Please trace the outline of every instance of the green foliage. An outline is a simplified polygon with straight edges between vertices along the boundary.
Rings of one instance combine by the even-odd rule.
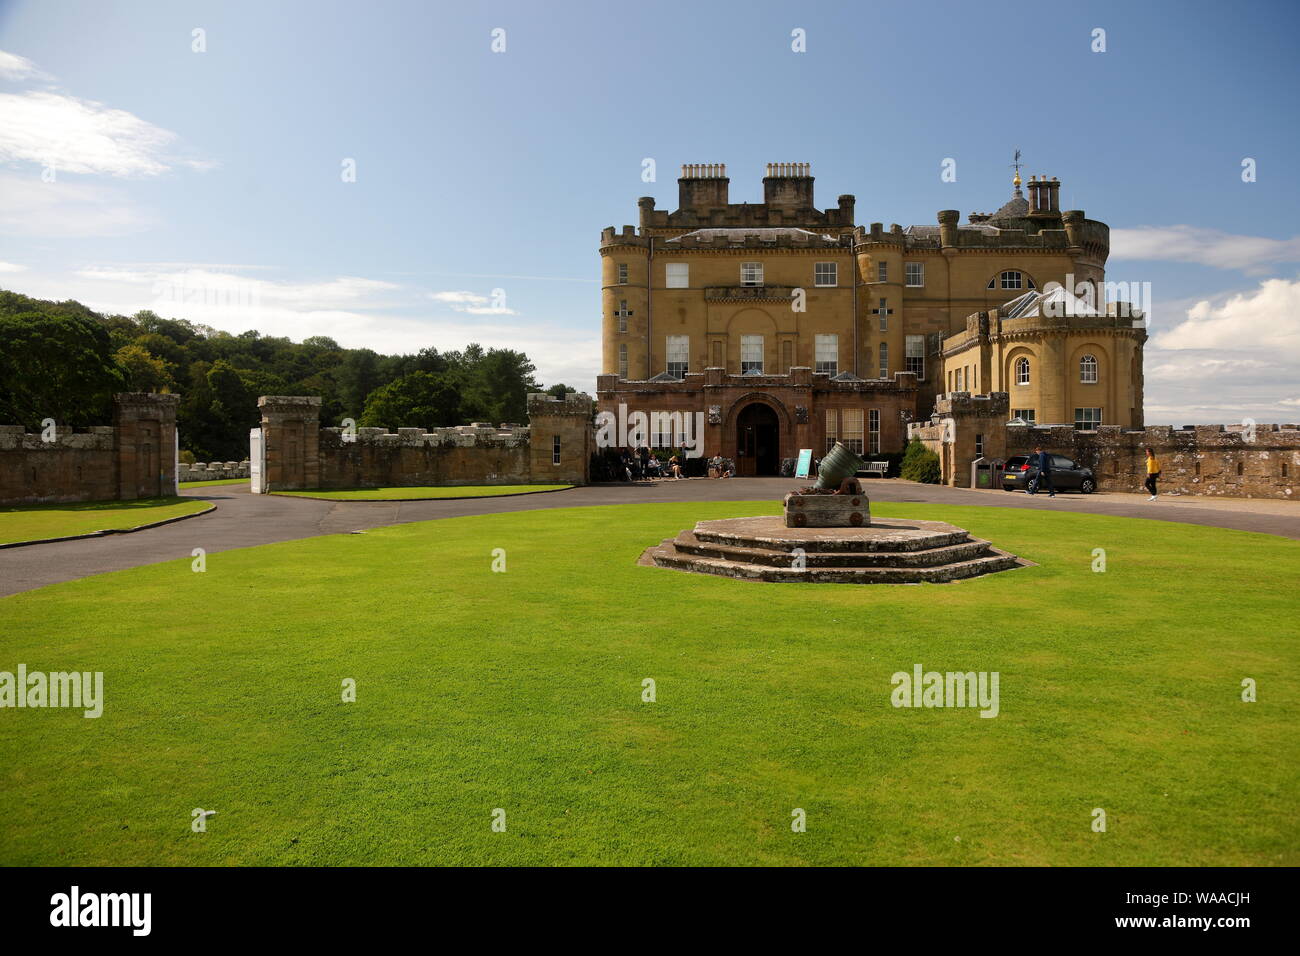
[[[32,311],[9,315],[0,314],[0,423],[39,427],[42,419],[53,418],[57,423],[75,426],[107,423],[111,414],[112,393],[125,390],[126,377],[113,358],[112,344],[107,330],[95,320],[65,309],[48,313]]]
[[[364,427],[416,427],[429,429],[462,423],[460,415],[461,399],[460,392],[446,373],[438,374],[416,371],[376,390],[370,396],[358,423]]]
[[[940,461],[937,455],[931,451],[918,439],[913,438],[909,443],[903,455],[899,476],[906,480],[930,484],[938,484],[941,479]]]
[[[130,391],[145,392],[170,392],[176,385],[172,375],[173,364],[153,355],[139,344],[129,344],[118,349],[114,357],[116,362],[122,371]]]
[[[322,423],[335,426],[345,418],[388,427],[439,427],[472,421],[525,423],[527,393],[538,390],[533,363],[521,352],[470,345],[462,351],[440,352],[431,346],[411,355],[381,355],[369,349],[344,349],[330,337],[312,336],[299,343],[250,330],[236,335],[180,319],[164,318],[147,309],[132,316],[101,316],[80,303],[43,301],[0,289],[0,424],[38,425],[46,416],[71,425],[105,424],[110,420],[112,392],[127,390],[169,390],[181,394],[178,423],[182,448],[203,460],[240,460],[248,454],[248,430],[258,424],[258,395],[320,395]]]

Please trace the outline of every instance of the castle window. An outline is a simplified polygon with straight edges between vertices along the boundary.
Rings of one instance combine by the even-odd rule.
[[[1030,383],[1030,363],[1028,358],[1022,356],[1015,361],[1015,381],[1018,386],[1028,386]]]
[[[919,262],[907,262],[905,265],[905,283],[907,287],[924,287],[924,264]]]
[[[879,378],[888,378],[889,374],[888,344],[882,341],[879,345]]]
[[[561,465],[561,436],[557,434],[553,436],[553,455],[552,457],[553,465]]]
[[[619,263],[617,266],[617,282],[620,284],[627,284],[628,280],[628,267],[626,263]]]
[[[880,453],[880,410],[874,408],[869,410],[868,415],[869,441],[868,452],[873,454]]]
[[[984,455],[984,435],[977,433],[975,439],[975,454],[977,458],[982,458]]]
[[[1024,278],[1021,272],[1017,271],[1004,271],[989,281],[987,288],[992,289],[999,288],[1003,290],[1018,290],[1024,288]],[[1032,289],[1032,282],[1030,286]]]
[[[820,287],[833,287],[837,285],[837,264],[834,262],[816,262],[814,269],[814,274],[815,286]]]
[[[959,367],[954,371],[954,391],[959,392],[963,390],[964,381],[963,378],[963,368]]]
[[[627,300],[620,300],[620,307],[614,314],[618,319],[618,331],[624,333],[628,332],[628,325],[627,318],[634,314],[628,307]]]
[[[750,262],[741,264],[741,286],[762,286],[764,283],[764,272],[762,263],[758,262]]]
[[[689,264],[683,263],[668,263],[665,267],[665,280],[666,288],[689,288]]]
[[[830,451],[838,440],[838,411],[835,409],[827,409],[826,414],[826,427],[825,431],[826,443],[826,452]]]
[[[841,410],[842,424],[842,435],[840,442],[849,450],[861,455],[863,449],[864,431],[863,427],[864,419],[863,408],[846,408]]]
[[[922,333],[905,336],[905,371],[916,373],[918,382],[923,382],[925,378],[925,337]]]
[[[763,373],[764,344],[763,335],[741,335],[741,375],[758,375]]]
[[[828,374],[833,376],[838,373],[838,334],[816,334],[815,339],[815,372]]]
[[[888,282],[888,266],[887,262],[882,261],[877,263],[877,268],[878,282]]]
[[[628,348],[626,344],[620,344],[618,354],[618,374],[620,378],[626,380],[628,376]]]
[[[1036,413],[1035,409],[1012,409],[1012,418],[1018,418],[1031,425],[1036,424]]]
[[[1102,421],[1102,408],[1075,408],[1075,430],[1090,431],[1095,431]]]
[[[689,358],[689,337],[684,335],[672,335],[666,337],[667,372],[675,378],[682,379],[688,370]]]
[[[1094,384],[1098,382],[1098,362],[1095,356],[1091,354],[1086,354],[1080,360],[1080,382],[1084,384]]]
[[[893,313],[892,309],[888,308],[888,302],[886,298],[880,298],[878,301],[878,307],[872,312],[878,316],[879,324],[879,330],[882,332],[888,331],[888,317]]]

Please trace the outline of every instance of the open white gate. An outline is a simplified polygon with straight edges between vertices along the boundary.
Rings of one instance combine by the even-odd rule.
[[[266,493],[265,447],[265,439],[261,428],[252,428],[250,432],[250,450],[249,455],[250,477],[250,492],[256,494]]]

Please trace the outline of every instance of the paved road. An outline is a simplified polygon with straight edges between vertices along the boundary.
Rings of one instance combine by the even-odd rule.
[[[214,501],[218,509],[204,516],[137,533],[0,550],[0,596],[119,569],[189,557],[195,547],[210,554],[231,549],[402,523],[466,515],[582,506],[656,502],[775,501],[800,484],[792,479],[700,479],[583,487],[561,492],[509,497],[435,501],[377,502],[334,502],[291,497],[250,495],[245,484],[188,489],[185,496]],[[866,487],[872,500],[999,506],[1147,518],[1260,532],[1300,539],[1300,502],[1196,498],[1163,498],[1155,503],[1138,494],[1079,495],[1062,493],[1055,499],[996,491],[979,491],[870,479]]]

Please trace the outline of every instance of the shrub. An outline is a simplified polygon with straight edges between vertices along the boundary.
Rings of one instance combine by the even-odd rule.
[[[912,439],[904,452],[899,476],[904,479],[921,483],[938,484],[941,478],[940,464],[938,456],[927,448],[919,439]]]

